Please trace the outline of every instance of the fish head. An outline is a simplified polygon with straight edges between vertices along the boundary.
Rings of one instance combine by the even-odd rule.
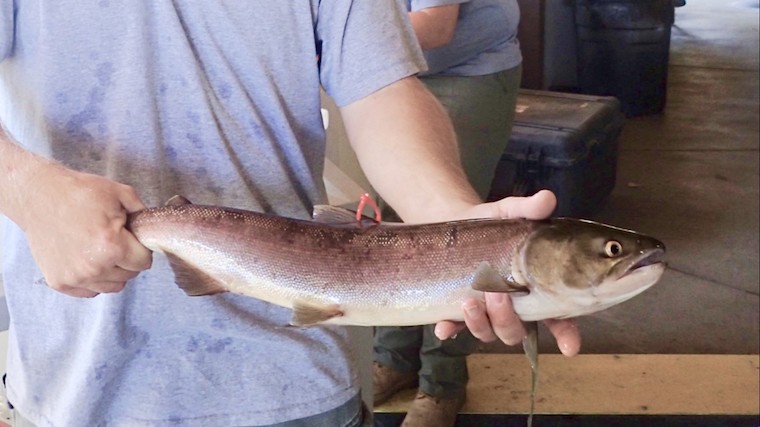
[[[523,320],[539,320],[547,318],[569,318],[600,311],[629,299],[648,289],[659,280],[666,267],[664,261],[665,245],[657,239],[632,231],[590,221],[560,218],[550,220],[540,226],[527,238],[514,262],[513,273],[516,279],[528,287],[528,294],[514,296],[515,309]],[[520,311],[525,311],[528,318],[524,318]]]

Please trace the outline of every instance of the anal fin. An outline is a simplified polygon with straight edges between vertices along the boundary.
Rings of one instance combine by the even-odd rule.
[[[221,282],[175,255],[170,253],[166,253],[170,265],[175,275],[175,282],[188,296],[197,296],[210,295],[227,292],[227,289],[223,286]]]
[[[336,317],[342,316],[343,312],[338,304],[322,306],[316,304],[312,304],[302,301],[296,301],[293,305],[293,312],[291,320],[291,324],[295,326],[306,326],[321,323]]]

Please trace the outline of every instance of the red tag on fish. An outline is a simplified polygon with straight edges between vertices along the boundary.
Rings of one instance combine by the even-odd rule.
[[[377,204],[368,193],[364,193],[361,197],[357,208],[356,217],[357,222],[362,222],[362,214],[364,207],[368,204],[374,209],[375,215],[375,221],[380,224],[382,217],[381,212]]]

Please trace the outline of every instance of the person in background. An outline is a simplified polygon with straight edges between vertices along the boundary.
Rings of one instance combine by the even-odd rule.
[[[517,37],[519,10],[516,0],[409,0],[407,4],[412,24],[429,68],[419,78],[443,105],[452,120],[458,141],[460,157],[469,181],[483,200],[487,197],[497,164],[510,137],[517,93],[520,86],[522,57]],[[468,379],[466,355],[474,351],[477,341],[467,330],[457,335],[456,339],[440,340],[434,335],[434,325],[417,327],[380,327],[375,329],[373,374],[375,404],[382,404],[399,390],[419,386],[418,392],[405,418],[403,426],[410,427],[432,426],[437,427],[453,426],[458,412],[464,404]]]
[[[370,181],[406,222],[427,222],[476,217],[548,217],[557,200],[550,193],[483,204],[462,173],[451,124],[437,101],[414,76],[426,67],[402,3],[381,1],[231,2],[66,0],[27,0],[0,3],[0,212],[5,216],[3,277],[10,316],[7,391],[17,427],[146,426],[357,426],[364,423],[357,376],[346,328],[331,326],[288,328],[290,310],[231,293],[189,298],[177,287],[165,256],[148,252],[125,227],[127,213],[159,205],[177,193],[197,203],[230,206],[308,220],[314,205],[327,201],[323,181],[325,134],[320,115],[320,87],[339,104],[349,138]],[[466,325],[478,339],[514,342],[525,333],[508,300],[489,293],[484,301],[467,300],[462,307]],[[581,338],[570,321],[551,322],[561,348],[577,349]],[[437,332],[442,338],[454,335],[465,325],[442,321]]]

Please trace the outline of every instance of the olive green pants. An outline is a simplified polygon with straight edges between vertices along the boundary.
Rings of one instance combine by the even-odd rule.
[[[510,137],[522,69],[518,67],[490,75],[465,77],[453,76],[433,76],[420,78],[439,100],[450,114],[457,137],[462,164],[470,182],[483,199],[487,197],[496,167]],[[375,329],[374,344],[374,360],[382,365],[404,372],[419,372],[420,389],[430,395],[438,397],[453,397],[464,393],[468,379],[466,356],[474,351],[478,341],[466,330],[453,339],[439,341],[434,334],[434,325],[408,327],[380,327]]]

